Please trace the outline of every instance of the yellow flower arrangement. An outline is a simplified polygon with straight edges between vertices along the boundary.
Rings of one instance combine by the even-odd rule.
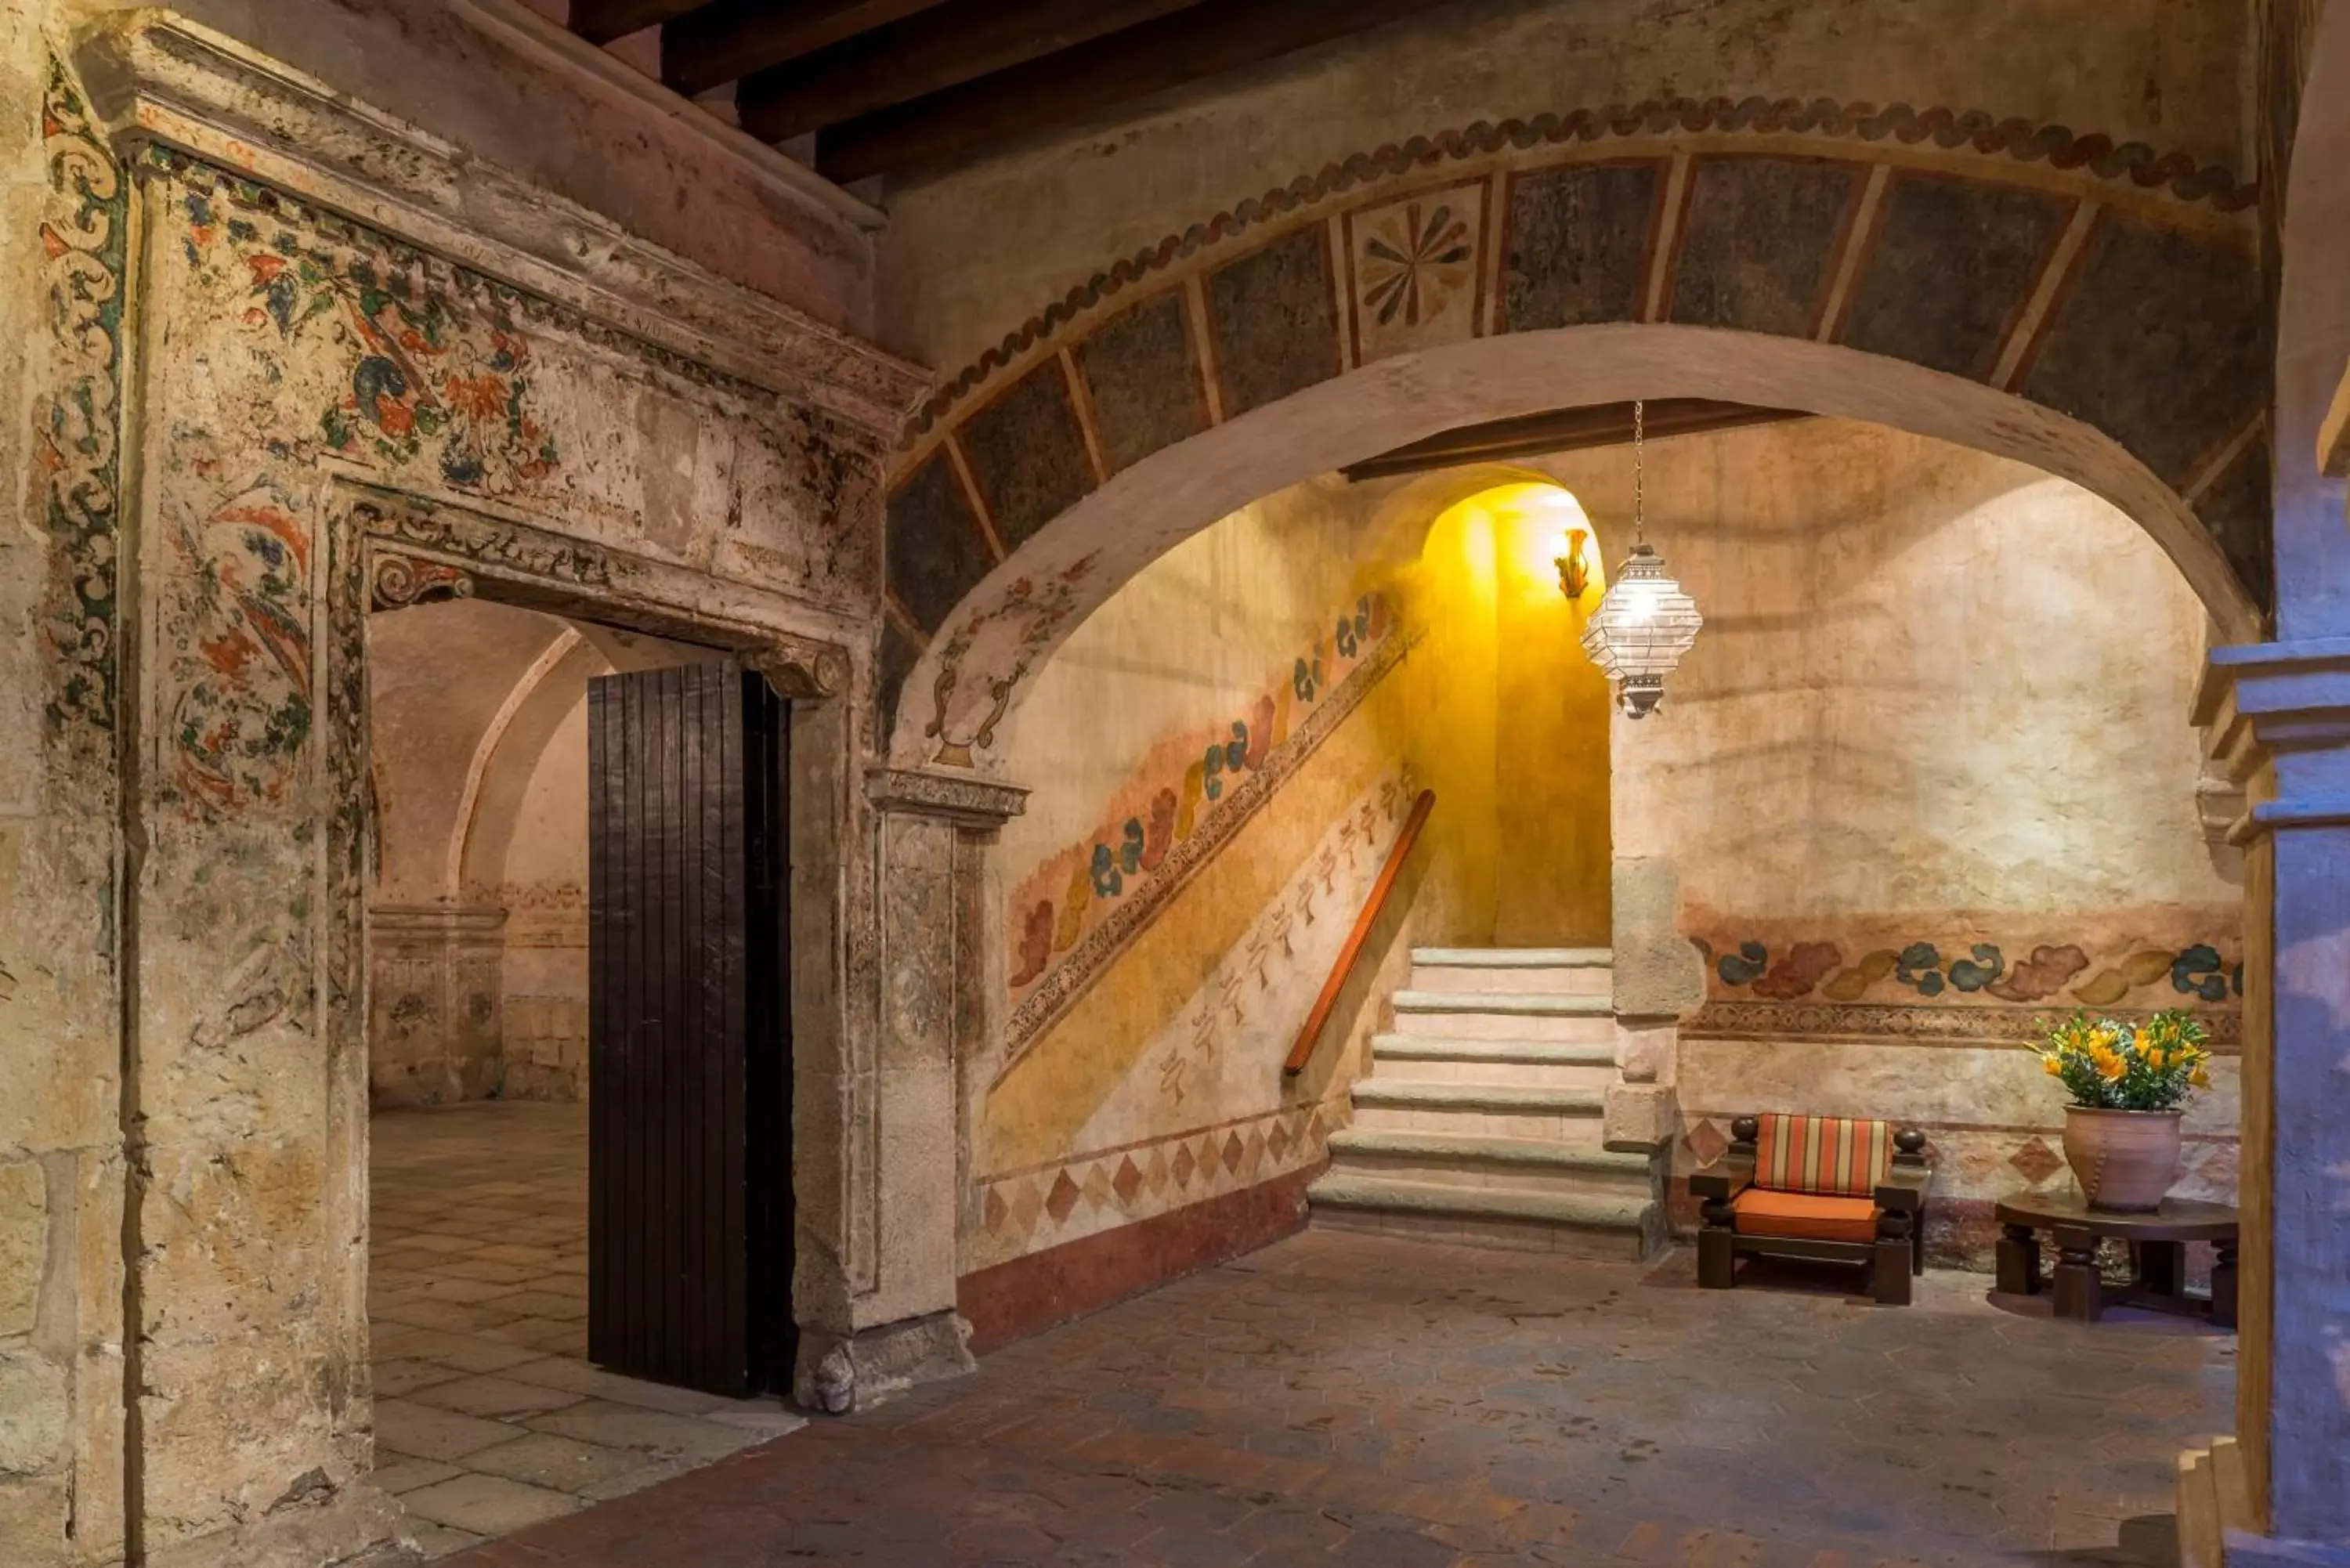
[[[2192,1089],[2210,1087],[2208,1034],[2202,1024],[2184,1010],[2167,1010],[2135,1028],[2109,1019],[2092,1020],[2080,1013],[2050,1028],[2039,1056],[2044,1072],[2064,1081],[2077,1105],[2089,1108],[2153,1111],[2174,1109]]]

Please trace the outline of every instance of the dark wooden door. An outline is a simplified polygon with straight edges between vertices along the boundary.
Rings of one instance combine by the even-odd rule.
[[[591,680],[589,742],[589,1358],[618,1373],[736,1397],[781,1386],[790,1376],[792,1237],[785,841],[788,737],[784,707],[763,677],[726,662],[611,675]]]

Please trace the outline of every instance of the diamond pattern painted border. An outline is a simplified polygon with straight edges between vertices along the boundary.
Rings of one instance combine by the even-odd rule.
[[[961,1268],[966,1273],[1263,1183],[1322,1162],[1331,1131],[1346,1123],[1349,1102],[1343,1095],[1322,1103],[1292,1106],[1226,1125],[1168,1135],[1144,1143],[1076,1157],[1059,1164],[978,1181],[975,1232],[965,1236]]]

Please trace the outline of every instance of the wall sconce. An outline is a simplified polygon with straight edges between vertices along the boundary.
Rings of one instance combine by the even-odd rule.
[[[1589,566],[1586,546],[1590,535],[1585,529],[1570,529],[1566,531],[1565,551],[1555,559],[1559,572],[1561,591],[1570,600],[1578,600],[1588,587]]]

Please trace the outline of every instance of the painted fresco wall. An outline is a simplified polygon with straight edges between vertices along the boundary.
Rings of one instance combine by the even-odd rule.
[[[882,330],[889,342],[943,370],[972,360],[1021,322],[1116,259],[1143,256],[1191,221],[1265,198],[1293,181],[1359,182],[1409,137],[1454,140],[1466,127],[1671,100],[1852,105],[1923,128],[1937,116],[1981,115],[1984,143],[2047,125],[2180,154],[2187,168],[2220,167],[2250,180],[2243,75],[2251,37],[2243,8],[2229,0],[2141,0],[2088,11],[2062,0],[1819,0],[1795,6],[1750,0],[1692,6],[1668,0],[1596,6],[1572,0],[1473,0],[1302,54],[1095,130],[1035,139],[957,168],[892,182],[889,228],[879,239]]]
[[[2234,1196],[2241,909],[2236,857],[2208,836],[2196,809],[2200,752],[2185,716],[2202,653],[2202,609],[2142,532],[2103,502],[2028,468],[1872,427],[1809,421],[1657,446],[1648,476],[1652,535],[1710,619],[1655,722],[1617,725],[1617,853],[1669,861],[1680,880],[1681,928],[1705,957],[1707,996],[1681,1028],[1682,1164],[1719,1153],[1731,1116],[1778,1107],[1906,1118],[1925,1127],[1940,1165],[1933,1241],[1941,1256],[1986,1259],[1989,1201],[2009,1189],[2064,1187],[2060,1099],[2024,1049],[2040,1020],[2077,1008],[2128,1015],[2179,1005],[2204,1014],[2221,1055],[2213,1089],[2189,1112],[2186,1194]],[[1593,496],[1609,493],[1611,453],[1542,464]]]
[[[398,504],[418,545],[554,574],[567,564],[585,595],[614,591],[602,545],[683,573],[713,596],[789,595],[799,635],[868,637],[878,579],[878,431],[723,373],[185,155],[139,147],[136,175],[109,154],[68,60],[85,8],[17,5],[0,29],[0,174],[16,237],[0,300],[0,456],[21,483],[0,548],[0,697],[24,743],[0,768],[0,1558],[28,1564],[120,1562],[128,1526],[151,1562],[320,1562],[390,1540],[395,1511],[370,1490],[364,1282],[367,1053],[361,917],[368,867],[363,509]],[[309,32],[304,58],[347,68],[391,13],[268,6],[265,32]],[[432,90],[513,106],[554,90],[547,79],[500,81],[464,53],[438,59]],[[779,232],[776,256],[847,310],[862,286]],[[421,65],[449,35],[440,8],[407,10],[396,57]],[[711,218],[679,193],[682,168],[665,159],[663,209]],[[741,209],[717,220],[736,247],[761,225]],[[530,556],[533,524],[564,549]]]
[[[1074,1281],[1133,1289],[1280,1232],[1346,1111],[1346,1094],[1413,943],[1604,942],[1607,927],[1607,692],[1586,664],[1557,662],[1601,589],[1596,576],[1578,606],[1561,598],[1554,558],[1565,525],[1586,522],[1555,488],[1513,485],[1460,504],[1329,478],[1238,512],[1166,556],[1081,627],[1045,670],[1003,740],[1035,790],[993,854],[1007,950],[1001,1048],[972,1078],[965,1306],[983,1344],[1090,1303]],[[1424,838],[1307,1072],[1285,1081],[1280,1069],[1419,790],[1438,796]]]
[[[2197,816],[2198,748],[2185,714],[2204,625],[2194,596],[2139,527],[2084,491],[2017,464],[1876,427],[1813,419],[1649,447],[1649,534],[1708,614],[1708,628],[1656,718],[1613,721],[1551,561],[1573,504],[1491,482],[1548,473],[1598,520],[1597,556],[1621,559],[1633,482],[1627,451],[1562,454],[1511,473],[1461,472],[1410,484],[1315,482],[1233,515],[1161,558],[1075,632],[1006,726],[1013,773],[1035,791],[992,857],[1005,933],[1004,1051],[970,1078],[970,1184],[961,1266],[982,1343],[1073,1311],[1104,1277],[1131,1290],[1230,1250],[1294,1224],[1296,1179],[1315,1166],[1411,942],[1542,946],[1608,940],[1610,867],[1677,880],[1680,961],[1706,984],[1678,1045],[1680,1168],[1720,1152],[1731,1116],[1773,1106],[1907,1118],[1924,1126],[1943,1170],[1934,1239],[1945,1260],[1981,1261],[1988,1199],[2000,1189],[2063,1185],[2059,1103],[2025,1046],[2050,1010],[2197,1008],[2223,1052],[2217,1085],[2190,1117],[2189,1192],[2232,1194],[2240,908],[2231,862]],[[1439,798],[1397,914],[1305,1078],[1285,1085],[1277,1070],[1409,796],[1427,787]]]

